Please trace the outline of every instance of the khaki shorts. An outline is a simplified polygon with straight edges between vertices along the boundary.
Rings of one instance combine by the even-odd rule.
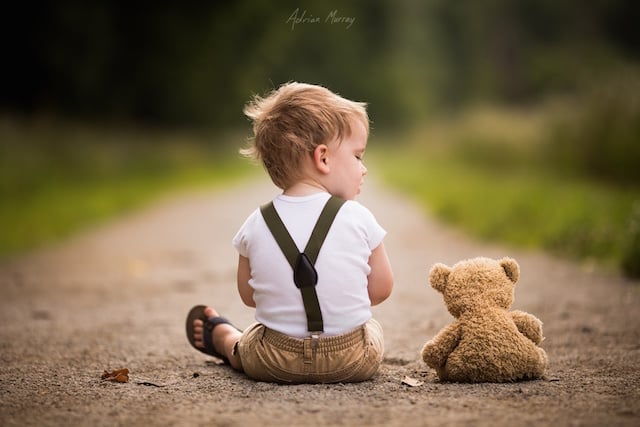
[[[254,324],[245,330],[238,344],[237,351],[242,363],[245,374],[251,378],[259,381],[283,383],[320,383],[357,382],[371,379],[377,371],[382,360],[384,346],[382,328],[376,320],[371,319],[364,325],[340,336],[313,338],[293,338],[270,329],[259,323]]]

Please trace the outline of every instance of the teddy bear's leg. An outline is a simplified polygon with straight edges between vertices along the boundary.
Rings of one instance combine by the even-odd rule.
[[[526,370],[523,372],[522,379],[530,379],[530,380],[542,378],[545,374],[547,370],[548,366],[548,360],[546,352],[541,348],[537,346],[533,348],[529,358]]]
[[[440,381],[449,381],[449,376],[448,374],[445,366],[441,366],[435,368],[437,374]]]
[[[442,368],[444,377],[444,381],[459,382],[463,382],[463,383],[484,381],[486,370],[477,367],[472,359],[468,358],[467,355],[457,352],[456,352],[449,355],[445,364]]]
[[[539,359],[538,360],[537,373],[536,371],[537,377],[538,378],[543,377],[546,372],[548,368],[548,358],[546,352],[541,348],[536,346],[536,350],[538,354]]]

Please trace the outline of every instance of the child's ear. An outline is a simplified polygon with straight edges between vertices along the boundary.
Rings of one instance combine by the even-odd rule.
[[[328,146],[324,144],[320,144],[314,149],[313,154],[313,158],[315,167],[322,173],[328,173],[330,170],[328,163],[328,155],[329,153]]]

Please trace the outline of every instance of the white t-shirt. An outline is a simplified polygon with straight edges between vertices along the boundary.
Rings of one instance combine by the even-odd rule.
[[[367,322],[371,317],[371,307],[367,287],[370,270],[368,260],[372,252],[382,241],[386,233],[367,208],[355,201],[346,201],[339,211],[320,250],[315,266],[318,273],[317,294],[323,318],[325,335],[332,336],[347,332]],[[258,208],[247,219],[233,239],[233,244],[240,255],[249,258],[251,270],[250,286],[254,289],[253,297],[256,304],[256,320],[269,328],[293,337],[309,337],[305,312],[300,291],[294,284],[292,269],[267,226]],[[331,195],[324,192],[302,197],[279,195],[274,200],[275,208],[300,251],[304,249],[322,209]]]

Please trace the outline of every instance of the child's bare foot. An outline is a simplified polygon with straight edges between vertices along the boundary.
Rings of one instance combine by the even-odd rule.
[[[193,323],[194,323],[194,333],[193,337],[195,342],[196,347],[201,348],[205,348],[204,339],[204,322],[200,319],[195,319]],[[219,317],[219,313],[211,307],[207,307],[204,311],[205,318]],[[213,329],[217,332],[216,330],[226,325],[221,324],[217,326]],[[214,340],[214,346],[217,350],[219,348],[215,344],[215,338]],[[213,338],[215,335],[212,335]],[[210,332],[213,334],[214,332]]]
[[[204,318],[211,320],[206,322],[199,318],[194,318],[193,323],[192,334],[193,344],[196,348],[201,349],[206,353],[211,353],[207,348],[205,334],[210,334],[210,343],[213,347],[213,353],[217,356],[221,356],[226,359],[233,368],[240,370],[242,369],[241,363],[239,357],[234,352],[234,348],[241,336],[241,332],[225,319],[220,317],[219,313],[210,307],[204,308]]]

